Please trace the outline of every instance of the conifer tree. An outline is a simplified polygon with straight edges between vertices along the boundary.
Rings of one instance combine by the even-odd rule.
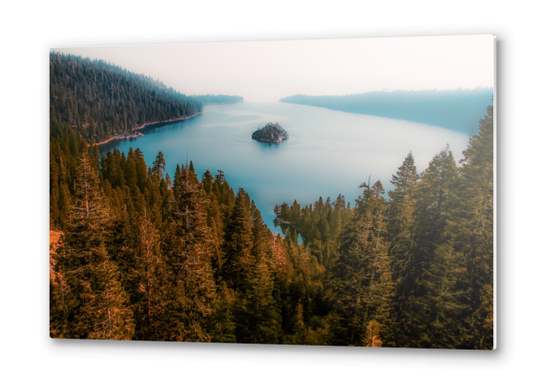
[[[145,162],[143,153],[138,147],[134,152],[136,160],[137,185],[138,185],[140,192],[144,192],[146,186],[148,173],[147,170],[147,166]]]
[[[291,343],[294,344],[304,345],[308,343],[308,336],[303,317],[303,306],[301,302],[297,303],[294,319],[293,334],[291,338]]]
[[[59,172],[58,165],[51,152],[50,157],[50,228],[58,227],[60,223],[60,212],[58,204],[60,196],[60,190],[58,182],[59,176]]]
[[[138,185],[138,177],[136,168],[137,164],[137,160],[134,152],[131,147],[127,158],[126,167],[124,174],[125,176],[126,182],[132,193],[132,195],[137,196],[140,191]]]
[[[281,319],[273,294],[274,286],[272,272],[267,257],[262,257],[250,271],[248,277],[247,290],[243,295],[239,297],[238,311],[242,311],[238,315],[237,328],[236,332],[238,342],[276,344],[279,339]]]
[[[393,286],[391,275],[390,259],[387,253],[386,230],[384,222],[384,206],[383,189],[381,183],[377,181],[372,187],[365,183],[360,186],[364,191],[363,196],[356,201],[354,217],[342,236],[338,259],[333,268],[335,279],[332,284],[336,293],[335,301],[337,310],[342,319],[342,327],[337,341],[342,344],[355,345],[363,345],[367,334],[367,326],[371,320],[376,320],[385,327],[390,327],[390,309]]]
[[[138,304],[139,309],[142,313],[142,323],[140,328],[137,333],[137,337],[147,340],[156,340],[159,334],[159,330],[162,325],[159,320],[165,309],[163,305],[163,289],[165,284],[164,267],[160,248],[158,232],[147,214],[146,208],[143,207],[142,213],[138,214],[137,225],[135,233],[136,238],[137,260],[138,290],[140,293]]]
[[[166,164],[164,157],[162,153],[163,152],[158,152],[157,156],[153,164],[152,170],[154,175],[159,179],[157,180],[161,180],[165,174]]]
[[[406,269],[413,256],[414,232],[414,208],[416,201],[414,196],[417,188],[420,177],[417,172],[412,152],[409,152],[396,174],[392,176],[391,184],[395,187],[393,191],[389,191],[389,200],[387,205],[386,216],[387,238],[389,242],[389,254],[391,258],[392,268],[392,277],[395,284],[394,299],[394,307],[395,317],[401,317],[404,304],[410,287]],[[395,338],[401,337],[398,331]]]
[[[244,190],[240,188],[236,198],[235,203],[229,224],[225,231],[225,236],[224,261],[219,275],[225,280],[229,287],[242,291],[246,289],[246,284],[248,280],[249,272],[253,266],[255,260],[252,251],[253,246],[252,227],[249,209],[247,209],[245,194]]]
[[[413,195],[416,189],[419,178],[412,154],[413,153],[409,152],[396,174],[392,176],[391,184],[395,187],[393,191],[389,191],[389,200],[386,217],[388,238],[390,242],[390,254],[394,261],[394,279],[400,273],[411,249],[413,224],[414,202]]]
[[[401,280],[400,291],[402,295],[402,305],[398,313],[398,333],[404,337],[400,342],[403,346],[432,348],[436,346],[433,342],[439,342],[433,336],[436,330],[433,325],[439,315],[437,307],[426,302],[433,291],[444,282],[443,275],[447,271],[436,265],[436,257],[438,247],[446,242],[446,228],[447,222],[451,217],[452,208],[458,203],[453,191],[458,178],[457,167],[451,153],[447,147],[434,157],[427,170],[422,173],[421,181],[414,195],[415,200],[413,246],[412,255],[407,262]],[[438,275],[434,269],[439,269]]]
[[[72,313],[71,309],[75,307],[77,298],[72,292],[64,272],[59,266],[59,255],[62,249],[63,236],[60,235],[58,246],[50,249],[49,271],[50,285],[50,336],[53,338],[70,338],[72,334],[72,326],[71,321]]]
[[[128,297],[118,280],[118,271],[116,265],[110,261],[105,245],[105,226],[109,219],[109,214],[98,185],[97,175],[91,166],[87,156],[83,152],[77,172],[73,199],[74,203],[70,212],[69,229],[62,255],[58,264],[59,272],[66,277],[71,297],[67,310],[68,316],[63,315],[56,317],[69,322],[69,325],[52,322],[52,329],[64,328],[62,336],[76,338],[131,339],[134,331],[132,312],[128,306]]]
[[[166,173],[166,182],[168,189],[171,189],[173,187],[173,183],[168,173]]]
[[[234,312],[235,304],[235,294],[233,290],[228,288],[225,282],[221,281],[217,290],[217,297],[214,303],[214,308],[212,316],[210,318],[211,340],[214,342],[221,342],[234,343],[237,341],[235,333],[236,328]]]
[[[211,341],[210,332],[206,329],[207,317],[212,314],[212,308],[216,293],[216,289],[211,265],[210,232],[206,224],[206,200],[204,190],[187,165],[180,173],[176,172],[174,188],[178,195],[170,204],[171,211],[167,225],[163,251],[168,272],[165,294],[165,304],[166,308],[162,317],[163,331],[161,337],[166,340],[191,341]]]
[[[419,343],[425,347],[440,348],[460,348],[464,344],[463,335],[463,330],[467,324],[466,318],[469,307],[465,303],[466,292],[464,285],[464,278],[466,274],[464,259],[461,254],[455,251],[452,240],[445,240],[436,247],[433,259],[419,280],[420,289],[425,290],[425,295],[415,298],[416,307],[423,316],[419,319],[413,318],[419,321],[417,325],[419,337]]]
[[[480,121],[478,133],[471,138],[467,149],[463,153],[465,158],[460,162],[464,165],[459,169],[460,174],[458,192],[458,197],[462,203],[454,211],[454,220],[450,222],[450,233],[453,234],[454,248],[464,257],[467,279],[466,278],[467,304],[471,311],[463,333],[466,341],[462,347],[481,349],[493,349],[493,243],[494,239],[493,196],[494,183],[493,174],[493,142],[494,138],[493,107],[489,106],[487,110],[487,115]]]
[[[252,233],[253,242],[252,253],[254,257],[255,262],[259,262],[263,257],[267,258],[270,250],[271,250],[270,243],[270,233],[262,219],[260,211],[256,207],[253,200],[251,203],[251,211]]]
[[[133,227],[132,223],[135,222],[135,216],[131,209],[129,209],[123,193],[118,206],[108,208],[109,212],[108,235],[106,239],[106,248],[110,259],[117,267],[119,274],[119,281],[130,298],[131,303],[136,302],[139,295],[138,286],[138,276],[134,272],[136,267],[137,261],[135,240],[133,234]],[[139,319],[137,318],[138,312],[134,313],[134,319],[137,323]],[[130,191],[122,191],[128,193]]]
[[[72,203],[71,194],[70,190],[66,181],[62,180],[61,179],[60,183],[58,204],[59,214],[59,221],[58,226],[63,229],[66,228],[66,224],[68,220],[69,211]]]

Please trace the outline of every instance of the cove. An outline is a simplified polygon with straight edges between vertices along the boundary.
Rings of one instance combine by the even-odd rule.
[[[360,194],[359,185],[364,182],[380,180],[387,191],[393,187],[389,181],[408,153],[412,151],[419,174],[426,169],[432,158],[448,143],[456,161],[462,158],[462,151],[467,148],[469,137],[465,134],[434,126],[401,120],[349,113],[309,106],[283,103],[245,103],[238,104],[205,106],[203,114],[184,121],[151,125],[139,130],[145,136],[136,138],[112,140],[99,146],[100,156],[115,148],[127,153],[130,147],[142,149],[148,165],[152,164],[159,150],[164,154],[167,172],[173,177],[176,165],[191,160],[200,179],[206,169],[216,176],[218,169],[223,170],[227,181],[237,194],[238,188],[244,188],[261,212],[263,220],[273,230],[274,206],[285,202],[291,205],[295,199],[302,207],[315,202],[320,196],[325,200],[329,196],[333,202],[341,193],[352,205]],[[252,132],[270,122],[279,123],[289,134],[289,138],[280,144],[265,144],[251,139]]]

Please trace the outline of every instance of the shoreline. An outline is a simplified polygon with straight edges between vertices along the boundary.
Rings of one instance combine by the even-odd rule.
[[[134,131],[142,129],[147,126],[156,124],[173,122],[186,120],[197,116],[203,114],[203,109],[202,111],[197,113],[193,115],[176,118],[167,120],[150,122],[145,123],[141,126],[137,127],[133,129]],[[128,137],[120,138],[116,137],[112,137],[104,141],[98,143],[88,144],[88,147],[94,146],[98,146],[109,142],[110,141],[117,139],[123,139],[130,138],[130,136],[126,136]],[[140,137],[144,135],[140,133],[137,135],[133,137]]]

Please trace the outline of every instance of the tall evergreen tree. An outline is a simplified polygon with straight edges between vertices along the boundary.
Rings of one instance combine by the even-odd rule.
[[[156,340],[159,334],[161,326],[160,319],[161,315],[165,310],[162,299],[163,295],[162,291],[166,283],[165,278],[164,264],[162,258],[158,233],[147,214],[146,208],[142,208],[142,213],[138,214],[137,221],[137,226],[135,230],[137,259],[138,289],[140,293],[138,303],[138,308],[142,315],[142,324],[135,334],[139,338],[147,340]]]
[[[153,164],[152,170],[154,175],[160,180],[164,177],[165,174],[166,164],[164,157],[162,153],[163,152],[158,152],[157,156]]]
[[[414,235],[414,219],[415,195],[420,177],[417,172],[412,152],[409,152],[396,174],[392,176],[391,184],[394,186],[394,190],[389,191],[389,199],[386,211],[386,216],[387,238],[389,242],[389,254],[391,258],[392,268],[392,277],[395,284],[394,298],[393,302],[395,318],[401,318],[404,304],[408,294],[409,286],[408,274],[406,270],[413,257]],[[401,337],[401,332],[396,332],[396,339]],[[375,330],[379,327],[374,323]]]
[[[281,318],[273,296],[274,284],[270,262],[266,257],[262,257],[251,269],[248,276],[247,289],[241,297],[238,306],[238,311],[242,312],[238,314],[237,329],[237,341],[247,343],[257,343],[274,344],[278,343],[280,331]]]
[[[118,280],[118,271],[116,265],[110,261],[105,245],[105,226],[109,218],[108,210],[104,202],[98,183],[97,175],[91,166],[87,156],[83,152],[77,172],[73,198],[74,204],[71,209],[68,234],[58,265],[59,273],[66,277],[71,299],[66,300],[62,313],[53,313],[56,306],[52,306],[52,330],[63,329],[61,337],[111,339],[130,339],[134,331],[132,312],[129,308],[128,297]]]
[[[248,280],[249,272],[254,265],[255,259],[252,253],[253,243],[250,213],[246,203],[246,195],[243,189],[240,188],[236,198],[235,203],[229,224],[225,231],[225,237],[224,262],[220,271],[220,276],[225,280],[229,287],[242,291],[246,289]]]
[[[171,212],[167,226],[163,250],[168,276],[167,289],[165,293],[165,309],[161,322],[164,328],[161,337],[167,340],[190,341],[211,341],[210,332],[206,329],[207,317],[212,314],[213,304],[216,293],[216,289],[211,265],[210,232],[206,224],[206,202],[205,193],[201,185],[187,165],[180,173],[176,174],[174,189],[178,194],[171,204]]]
[[[388,238],[390,242],[390,255],[393,257],[395,266],[399,269],[408,256],[412,241],[412,233],[414,206],[415,202],[413,196],[420,178],[417,172],[413,157],[411,152],[409,152],[396,174],[392,176],[391,184],[394,186],[394,190],[388,192],[389,200],[386,216]],[[395,277],[399,271],[395,271],[394,273]]]
[[[414,195],[416,201],[414,213],[414,228],[412,256],[407,262],[401,280],[400,290],[402,297],[402,304],[398,317],[398,334],[403,335],[402,345],[412,347],[423,347],[427,348],[438,347],[438,340],[434,338],[439,326],[436,321],[439,314],[438,307],[428,302],[433,291],[444,283],[443,276],[447,269],[440,268],[436,275],[437,250],[446,240],[446,225],[451,216],[452,209],[458,202],[453,192],[458,176],[457,167],[451,152],[447,147],[433,158],[427,170],[422,173],[421,182]],[[456,293],[447,291],[448,295]]]
[[[337,341],[342,344],[355,345],[364,345],[367,334],[367,326],[371,320],[376,320],[384,327],[390,327],[390,310],[393,285],[391,274],[390,258],[387,253],[386,230],[384,220],[384,212],[385,204],[383,196],[384,190],[378,181],[371,187],[364,182],[360,187],[364,189],[363,196],[356,201],[354,217],[342,236],[338,259],[333,268],[335,279],[332,284],[336,293],[335,301],[337,310],[342,320],[341,329]]]
[[[217,298],[214,303],[214,308],[212,316],[210,318],[211,340],[214,342],[223,342],[234,343],[237,341],[235,333],[236,327],[234,312],[235,304],[235,294],[233,290],[228,288],[225,282],[223,280],[219,285],[217,291]]]
[[[493,198],[494,185],[493,152],[494,131],[493,116],[493,107],[489,106],[487,110],[487,115],[480,121],[478,133],[471,138],[467,150],[463,151],[464,156],[463,165],[459,170],[460,174],[458,194],[461,203],[454,212],[454,219],[450,224],[450,232],[453,233],[454,247],[465,259],[467,280],[465,287],[467,291],[467,304],[471,310],[464,332],[465,346],[478,349],[493,349],[493,280],[494,268],[493,264],[494,220],[493,213],[494,209]]]

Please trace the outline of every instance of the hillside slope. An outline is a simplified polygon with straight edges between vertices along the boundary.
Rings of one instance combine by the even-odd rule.
[[[150,77],[133,73],[114,65],[97,60],[50,52],[50,110],[52,119],[68,123],[90,143],[102,142],[118,134],[126,134],[148,122],[162,121],[191,116],[202,111],[202,103],[194,98],[187,96],[167,87],[162,83]]]

